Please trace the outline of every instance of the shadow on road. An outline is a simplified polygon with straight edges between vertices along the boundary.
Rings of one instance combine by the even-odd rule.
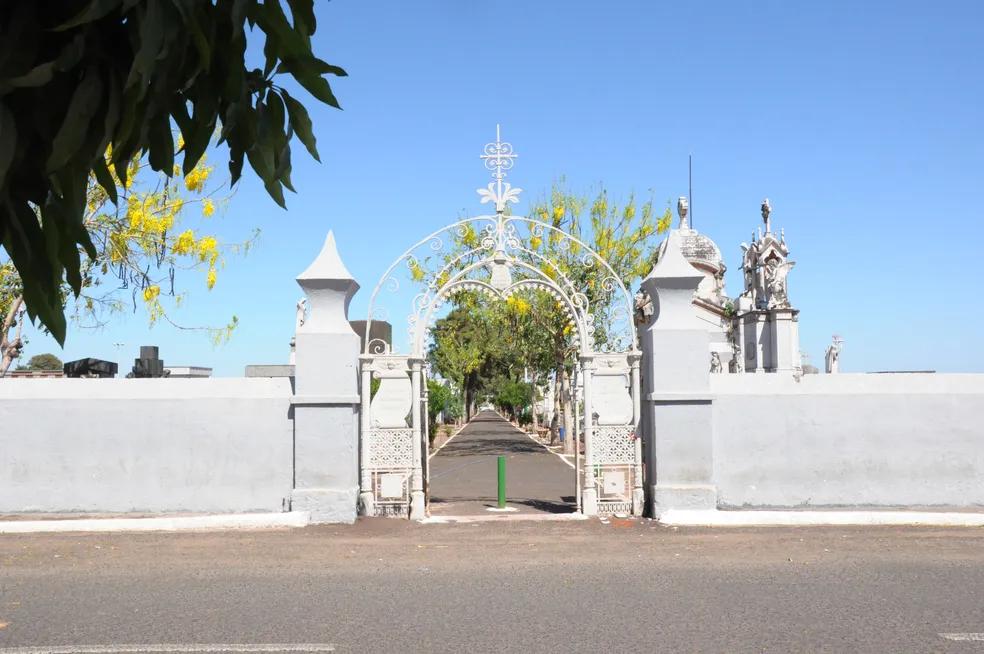
[[[498,439],[487,438],[480,440],[473,440],[457,439],[452,441],[442,449],[439,456],[446,457],[525,454],[538,454],[543,452],[543,447],[534,442],[529,440],[525,442],[514,439]]]

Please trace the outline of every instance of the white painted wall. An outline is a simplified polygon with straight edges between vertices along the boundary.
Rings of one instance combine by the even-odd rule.
[[[184,511],[198,512],[285,511],[285,499],[290,497],[293,479],[293,430],[290,414],[291,385],[287,378],[166,379],[49,379],[0,381],[0,512],[44,511],[141,512]]]
[[[984,375],[938,374],[849,374],[804,376],[799,382],[787,375],[770,374],[710,375],[713,400],[713,478],[720,506],[899,506],[936,505],[965,506],[984,505]]]

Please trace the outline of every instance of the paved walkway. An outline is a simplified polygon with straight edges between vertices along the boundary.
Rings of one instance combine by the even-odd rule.
[[[521,513],[569,513],[575,510],[574,484],[575,476],[573,468],[494,412],[487,411],[480,413],[430,460],[430,511],[432,516],[491,514],[488,508],[496,506],[497,490],[497,456],[507,456],[507,504]]]

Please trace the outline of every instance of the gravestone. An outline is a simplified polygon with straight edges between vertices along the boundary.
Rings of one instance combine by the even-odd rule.
[[[165,370],[164,363],[159,357],[159,348],[156,346],[140,346],[140,356],[134,360],[134,364],[132,370],[127,376],[129,378],[158,378],[168,376],[168,371]]]
[[[63,365],[64,376],[71,378],[114,378],[118,371],[118,363],[93,358],[85,358],[68,362]]]

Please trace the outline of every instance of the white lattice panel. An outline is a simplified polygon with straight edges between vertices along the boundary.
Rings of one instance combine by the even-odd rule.
[[[413,431],[410,427],[403,429],[371,429],[368,434],[368,443],[364,445],[367,449],[367,467],[371,469],[407,468],[413,467]]]
[[[635,444],[632,437],[633,429],[631,425],[622,425],[618,426],[597,426],[593,428],[591,441],[593,461],[597,465],[612,464],[632,464],[635,460]]]

